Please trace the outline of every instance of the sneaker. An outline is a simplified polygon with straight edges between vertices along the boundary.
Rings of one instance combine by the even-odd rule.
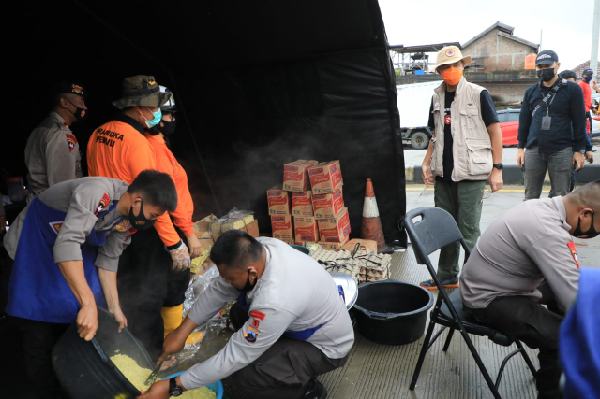
[[[315,378],[308,382],[307,388],[303,397],[303,399],[325,399],[327,396],[327,392],[325,388],[322,384],[318,379]]]
[[[450,278],[439,280],[440,284],[443,288],[450,289],[454,289],[459,287],[458,279],[456,278]],[[429,279],[421,282],[419,285],[429,291],[437,291],[438,289],[433,279]]]

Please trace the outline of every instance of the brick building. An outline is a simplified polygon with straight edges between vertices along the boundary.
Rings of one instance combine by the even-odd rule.
[[[525,58],[529,55],[538,53],[539,45],[513,35],[514,28],[498,21],[481,33],[466,42],[462,46],[462,51],[464,55],[470,55],[473,59],[473,65],[471,70],[486,73],[516,71],[521,71],[525,70]]]

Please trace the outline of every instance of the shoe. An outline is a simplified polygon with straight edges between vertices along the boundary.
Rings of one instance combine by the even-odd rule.
[[[448,289],[454,289],[459,287],[458,279],[456,278],[450,278],[439,280],[441,287]],[[420,285],[423,289],[424,288],[429,291],[437,291],[438,289],[433,279],[429,279],[421,282]]]
[[[305,399],[325,399],[327,396],[327,392],[325,388],[322,384],[318,379],[314,378],[308,383],[307,388],[303,397]]]

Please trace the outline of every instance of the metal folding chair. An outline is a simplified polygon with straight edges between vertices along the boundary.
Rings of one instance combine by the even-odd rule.
[[[501,399],[498,389],[505,366],[512,357],[520,353],[534,376],[536,371],[531,360],[519,340],[502,333],[475,320],[471,317],[467,309],[463,307],[462,299],[458,288],[449,294],[442,288],[430,259],[430,254],[450,244],[459,242],[465,252],[465,263],[470,253],[454,219],[448,212],[440,208],[417,208],[408,212],[405,217],[405,228],[411,240],[413,250],[418,263],[426,265],[429,272],[439,291],[436,303],[430,314],[430,319],[425,340],[421,349],[417,363],[411,381],[410,390],[414,390],[426,354],[428,350],[447,327],[449,331],[442,350],[447,351],[455,330],[459,331],[468,347],[490,390],[496,399]],[[468,334],[486,336],[494,343],[507,347],[515,343],[516,349],[508,354],[503,360],[495,382],[491,378]],[[436,324],[440,324],[443,327],[432,336]]]

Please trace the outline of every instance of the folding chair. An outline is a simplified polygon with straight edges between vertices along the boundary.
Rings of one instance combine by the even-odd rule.
[[[470,253],[454,219],[448,212],[440,208],[418,208],[408,212],[405,217],[405,228],[411,240],[416,259],[419,264],[426,264],[428,270],[439,291],[436,303],[430,314],[430,319],[425,340],[421,349],[417,363],[411,381],[410,390],[414,390],[426,353],[436,340],[447,327],[449,331],[443,347],[444,353],[448,348],[455,330],[459,331],[468,347],[490,390],[496,399],[501,399],[498,389],[505,366],[510,358],[520,353],[534,376],[536,371],[529,357],[520,341],[474,320],[463,306],[462,299],[458,288],[449,294],[442,288],[430,260],[429,255],[437,250],[454,243],[459,242],[465,252],[465,263]],[[514,343],[517,348],[506,356],[502,362],[496,381],[492,381],[488,372],[472,342],[469,334],[482,336],[486,336],[494,343],[507,347]],[[435,324],[439,324],[443,327],[432,337]]]

